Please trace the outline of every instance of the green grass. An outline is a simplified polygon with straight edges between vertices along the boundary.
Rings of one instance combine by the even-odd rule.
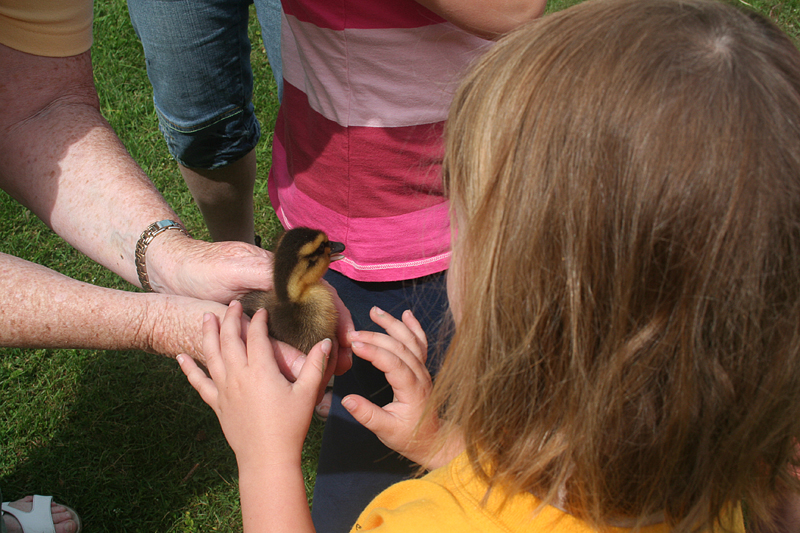
[[[28,350],[0,349],[0,485],[5,499],[15,499],[30,493],[50,494],[80,511],[88,532],[225,532],[241,530],[235,459],[212,412],[189,385],[174,361],[145,353],[80,350]],[[208,238],[202,219],[159,134],[141,49],[130,24],[124,0],[98,0],[95,4],[96,19],[93,58],[103,112],[131,152],[196,237]],[[109,287],[131,290],[132,286],[80,255],[7,195],[0,192],[0,252],[14,254],[76,278]],[[279,227],[267,198],[266,178],[270,163],[271,129],[277,109],[276,93],[254,15],[251,21],[256,108],[265,134],[258,148],[259,178],[256,188],[257,231],[269,241]],[[800,8],[796,0],[753,0],[749,3],[778,22],[796,41],[800,41]],[[312,488],[322,426],[314,421],[303,453],[307,485]],[[578,0],[554,0],[548,8],[552,11],[572,5]]]

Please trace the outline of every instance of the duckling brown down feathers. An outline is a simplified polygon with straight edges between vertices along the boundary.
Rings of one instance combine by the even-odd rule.
[[[344,244],[330,241],[324,232],[299,226],[284,233],[277,243],[274,253],[273,291],[254,291],[241,298],[244,311],[251,317],[260,308],[267,308],[269,333],[272,337],[291,345],[307,354],[316,343],[326,338],[334,339],[338,317],[331,292],[320,282],[331,261],[342,258],[339,254],[344,250]]]

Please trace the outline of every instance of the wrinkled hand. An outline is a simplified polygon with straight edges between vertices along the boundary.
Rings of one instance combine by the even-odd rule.
[[[272,286],[273,257],[271,253],[258,247],[240,242],[209,242],[188,238],[176,231],[168,231],[159,235],[149,246],[147,252],[147,269],[151,284],[155,292],[187,296],[226,304],[253,290],[270,290]]]
[[[432,387],[431,377],[425,365],[427,357],[427,337],[411,311],[404,311],[401,322],[374,306],[369,315],[374,322],[385,329],[387,334],[364,331],[351,333],[353,353],[370,362],[384,373],[394,392],[394,401],[381,408],[359,395],[350,395],[343,398],[342,403],[355,419],[371,431],[387,446],[420,465],[427,458],[438,429],[438,420],[434,414],[421,422]]]
[[[187,354],[203,365],[206,361],[203,343],[203,324],[205,314],[212,313],[221,322],[228,308],[227,306],[214,302],[185,297],[157,294],[147,294],[151,303],[147,308],[147,314],[140,329],[140,339],[137,345],[143,350],[175,357],[180,354]],[[296,379],[308,356],[289,345],[269,337],[278,366],[285,377],[291,381]],[[250,320],[244,319],[242,326],[242,339],[246,338]],[[332,374],[334,368],[327,368],[327,373]],[[324,384],[320,389],[324,391]]]
[[[180,354],[187,354],[201,363],[205,363],[202,326],[205,314],[211,313],[219,317],[223,316],[228,308],[220,303],[179,296],[152,294],[147,294],[149,302],[147,307],[146,316],[140,329],[142,338],[139,343],[144,350],[174,357]]]
[[[311,420],[315,399],[324,375],[327,357],[332,345],[329,340],[322,341],[312,349],[296,381],[292,383],[282,375],[267,336],[266,311],[258,310],[247,328],[247,318],[243,317],[241,305],[236,301],[231,303],[220,326],[215,315],[207,315],[203,324],[203,346],[210,378],[188,357],[180,356],[178,360],[185,375],[207,404],[213,408],[219,419],[224,433],[240,464],[268,462],[274,464],[300,461],[302,445]]]

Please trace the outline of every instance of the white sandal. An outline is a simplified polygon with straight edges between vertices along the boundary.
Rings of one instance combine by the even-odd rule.
[[[31,510],[29,511],[23,511],[8,505],[12,502],[3,502],[1,508],[3,513],[7,513],[14,517],[19,523],[22,529],[23,533],[55,533],[55,529],[51,512],[51,508],[52,496],[46,496],[34,495]],[[78,533],[82,530],[81,523],[79,516],[74,510],[66,506],[62,505],[73,515],[73,519],[77,524],[77,531]]]

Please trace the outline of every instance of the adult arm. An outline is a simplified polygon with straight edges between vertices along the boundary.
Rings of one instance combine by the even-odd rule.
[[[27,348],[76,348],[114,350],[140,350],[175,357],[180,354],[187,354],[204,363],[202,319],[210,313],[222,319],[227,309],[226,305],[182,296],[114,290],[77,281],[40,265],[6,254],[0,254],[0,346]],[[306,358],[302,353],[270,338],[272,351],[282,373],[291,379],[298,376]]]
[[[224,314],[226,307],[221,304],[184,297],[149,293],[137,293],[104,288],[78,281],[36,264],[5,254],[0,255],[0,346],[31,348],[83,348],[116,350],[135,349],[175,356],[181,353],[187,353],[202,361],[202,319],[205,313]]]
[[[155,221],[178,218],[144,173],[129,155],[108,123],[100,114],[98,98],[93,83],[90,53],[64,58],[51,58],[31,55],[0,45],[0,72],[4,73],[0,86],[0,186],[27,207],[74,247],[135,285],[139,285],[134,262],[135,245],[142,231]],[[272,260],[267,252],[242,243],[210,243],[187,238],[174,231],[167,231],[152,242],[147,252],[147,266],[152,285],[157,291],[214,300],[226,303],[250,290],[270,288]]]
[[[179,219],[125,149],[106,120],[100,114],[89,52],[67,58],[52,58],[31,55],[0,45],[0,186],[25,205],[76,249],[138,286],[134,260],[135,247],[141,232],[155,220]],[[27,284],[26,298],[46,297],[72,291],[77,296],[90,294],[99,299],[94,307],[85,297],[71,300],[79,309],[58,305],[58,313],[71,316],[71,330],[37,327],[48,307],[31,304],[15,310],[27,329],[1,333],[6,346],[137,348],[173,355],[183,352],[198,356],[200,336],[198,306],[211,311],[209,301],[201,304],[175,298],[150,298],[92,287],[36,270],[43,283]],[[147,267],[151,283],[158,292],[226,303],[253,289],[270,290],[272,261],[270,253],[248,244],[232,242],[212,243],[190,239],[175,231],[167,231],[156,237],[147,250]],[[182,328],[195,329],[190,344],[177,338],[160,339],[166,318],[152,317],[153,300],[161,312],[181,301],[181,312],[166,316],[172,320],[190,320],[172,324],[179,336]],[[146,345],[119,332],[119,323],[110,323],[115,317],[123,323],[131,319],[130,312],[154,321],[139,324],[141,334],[152,337]],[[0,290],[9,293],[15,283],[25,283],[19,265],[10,260],[12,268]],[[342,313],[339,355],[348,353],[345,332],[353,327],[347,311]],[[338,366],[341,373],[348,365],[350,356],[344,356]],[[300,354],[287,352],[286,359],[294,361]],[[53,293],[35,293],[46,288]],[[100,330],[110,327],[106,336]]]
[[[459,27],[468,31],[489,39],[496,38],[512,30],[521,24],[539,17],[543,14],[546,6],[546,0],[416,0],[422,5]]]

